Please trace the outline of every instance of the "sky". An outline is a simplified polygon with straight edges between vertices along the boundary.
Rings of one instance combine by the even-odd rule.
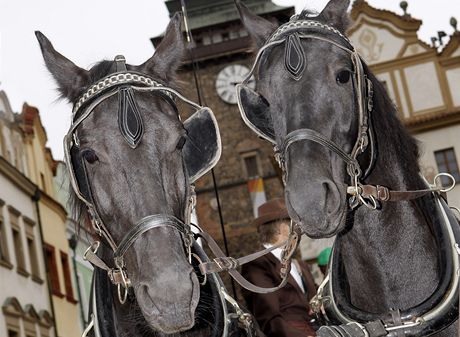
[[[129,64],[141,64],[153,54],[154,49],[149,39],[163,32],[169,21],[168,13],[163,0],[138,0],[129,2],[118,0],[0,0],[0,90],[4,90],[9,98],[13,111],[20,112],[24,102],[37,107],[48,136],[47,146],[51,147],[54,158],[59,160],[63,158],[62,140],[70,124],[71,107],[67,102],[57,99],[56,85],[45,67],[34,32],[39,29],[50,39],[57,50],[81,67],[86,68],[103,59],[110,59],[119,54],[124,54]],[[449,24],[450,17],[455,16],[460,22],[460,0],[409,0],[408,12],[414,17],[424,21],[419,33],[419,38],[428,43],[437,31],[443,30],[450,35],[454,30]],[[320,11],[328,0],[273,0],[276,4],[296,7],[296,13],[306,7]],[[402,14],[399,4],[400,0],[367,0],[373,7],[386,9]]]

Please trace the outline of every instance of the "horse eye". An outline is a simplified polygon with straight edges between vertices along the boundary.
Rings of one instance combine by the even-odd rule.
[[[86,149],[81,152],[82,157],[89,163],[92,164],[99,160],[99,159],[96,154],[94,150],[90,149]]]
[[[336,78],[336,81],[341,84],[344,84],[348,82],[350,78],[351,72],[347,70],[344,70],[339,72]]]
[[[181,150],[185,144],[186,140],[186,137],[185,136],[181,136],[179,139],[178,144],[177,142],[176,148],[177,150]]]

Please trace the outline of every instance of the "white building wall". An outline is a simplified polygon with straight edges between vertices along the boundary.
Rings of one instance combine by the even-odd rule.
[[[446,127],[440,129],[432,130],[414,135],[416,138],[421,141],[421,148],[423,153],[421,159],[421,165],[425,175],[431,176],[434,174],[438,173],[437,165],[434,154],[435,151],[441,150],[454,147],[454,149],[458,165],[460,165],[460,144],[459,140],[460,132],[460,124]],[[450,205],[460,207],[460,182],[457,182],[456,186],[452,191],[448,193],[448,201]],[[430,180],[430,176],[426,178]]]
[[[444,102],[442,96],[441,89],[434,62],[428,62],[407,67],[403,70],[405,75],[409,92],[410,99],[414,112],[418,112],[443,106]]]
[[[365,59],[366,63],[370,65],[393,60],[397,57],[405,43],[404,39],[396,36],[391,30],[397,30],[397,28],[392,26],[391,27],[379,28],[364,24],[350,36],[350,39],[361,56]]]
[[[0,175],[0,199],[4,201],[5,205],[1,208],[3,217],[8,246],[9,259],[14,268],[10,269],[0,266],[0,305],[2,305],[8,297],[16,297],[24,310],[26,304],[32,304],[37,311],[44,310],[51,312],[48,294],[44,262],[38,223],[36,219],[34,204],[30,196],[20,190],[12,182],[2,175]],[[39,266],[39,275],[44,283],[40,284],[32,280],[32,276],[25,277],[19,274],[16,270],[17,265],[15,255],[9,213],[7,205],[11,205],[23,215],[35,221],[34,231],[36,247],[37,259]],[[31,268],[27,246],[25,227],[21,217],[20,223],[24,255],[27,271],[31,274]],[[0,313],[0,337],[6,334],[5,316]]]

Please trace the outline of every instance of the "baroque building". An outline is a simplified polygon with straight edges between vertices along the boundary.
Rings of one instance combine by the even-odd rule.
[[[80,336],[82,330],[80,325],[78,302],[72,272],[73,266],[69,249],[69,244],[66,231],[67,217],[66,210],[57,199],[54,182],[58,162],[54,160],[50,149],[46,147],[47,137],[46,132],[41,122],[38,109],[25,103],[20,116],[24,137],[24,145],[27,158],[29,177],[39,188],[38,217],[43,229],[45,259],[48,275],[48,281],[52,297],[52,303],[56,324],[57,336],[64,337]]]
[[[3,300],[3,315],[0,319],[0,336],[23,337],[79,336],[83,328],[78,319],[78,304],[72,272],[73,268],[66,231],[67,212],[57,199],[54,182],[57,171],[58,163],[54,160],[50,149],[46,147],[47,137],[37,109],[24,103],[21,113],[13,113],[4,92],[0,92],[0,263],[2,284],[7,285],[0,290],[0,300]],[[3,268],[11,272],[4,273]]]
[[[68,213],[66,225],[66,235],[69,243],[69,247],[72,251],[71,257],[72,263],[73,278],[79,304],[79,309],[80,323],[82,328],[86,328],[89,307],[89,303],[92,281],[93,268],[91,264],[83,258],[85,251],[91,244],[93,234],[89,233],[85,227],[79,227],[76,220],[72,218],[71,210],[68,203],[70,183],[66,166],[64,162],[58,161],[56,167],[56,173],[54,180],[56,195],[57,200],[65,207]]]
[[[449,203],[454,206],[460,206],[460,177],[458,163],[460,155],[460,33],[456,27],[456,20],[452,17],[451,22],[454,31],[443,40],[429,45],[418,38],[417,33],[423,22],[405,13],[401,15],[385,10],[373,8],[363,0],[357,0],[353,5],[351,15],[353,23],[348,32],[352,42],[378,79],[382,81],[398,109],[402,122],[420,142],[422,153],[420,162],[423,174],[431,184],[435,175],[440,172],[450,173],[456,180],[455,188],[448,193]],[[448,179],[443,179],[444,184],[449,184]]]
[[[37,196],[38,186],[31,181],[25,146],[23,141],[24,133],[21,127],[21,116],[12,112],[6,93],[0,90],[0,285],[0,303],[2,310],[0,317],[0,335],[8,337],[36,336],[47,337],[55,336],[50,293],[48,288],[46,268],[43,251],[43,240],[41,223],[37,213],[39,206]]]

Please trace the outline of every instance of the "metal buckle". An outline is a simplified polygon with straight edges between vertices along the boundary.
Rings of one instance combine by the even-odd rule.
[[[222,271],[230,269],[234,269],[238,266],[238,262],[235,258],[231,257],[217,257],[219,258],[214,258],[213,261],[217,264],[218,268]]]
[[[379,200],[386,201],[390,199],[390,194],[388,188],[384,187],[386,186],[377,185],[376,188],[377,193],[377,197]]]

